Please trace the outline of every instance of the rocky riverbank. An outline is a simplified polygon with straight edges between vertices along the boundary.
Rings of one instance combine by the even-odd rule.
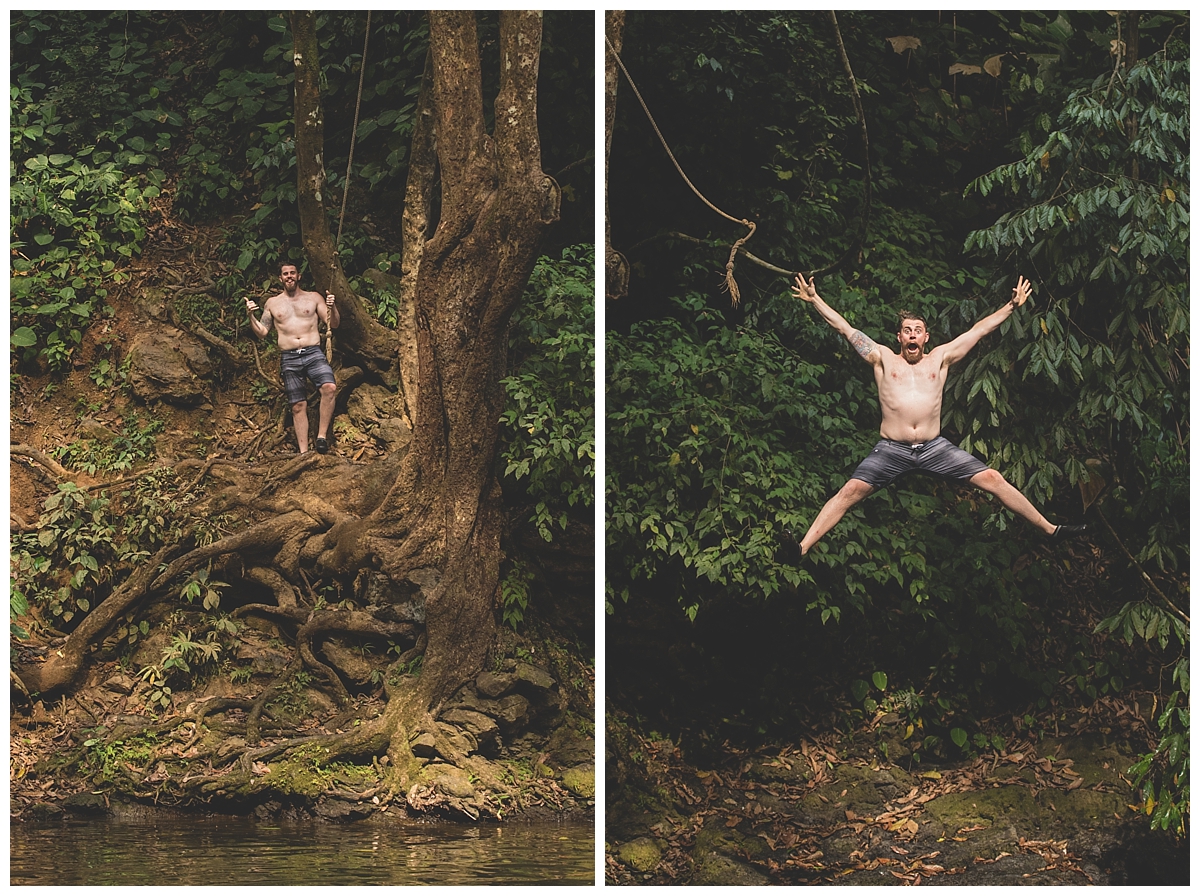
[[[384,711],[382,692],[366,692],[340,705],[301,677],[265,706],[261,727],[262,760],[233,761],[246,751],[246,718],[261,682],[218,674],[198,680],[194,690],[175,692],[167,708],[150,703],[150,684],[129,674],[119,659],[92,663],[85,685],[54,704],[15,699],[10,724],[12,775],[11,813],[15,821],[104,814],[123,816],[162,811],[217,812],[270,817],[317,818],[340,822],[431,817],[453,820],[565,819],[590,821],[594,816],[594,740],[589,707],[594,685],[591,668],[561,643],[500,632],[495,664],[466,686],[409,744],[418,772],[399,789],[386,755],[365,754],[352,761],[324,762],[315,748],[276,759],[266,754],[284,740],[345,731]],[[269,667],[279,649],[244,632],[237,659],[245,668]]]
[[[1188,843],[1150,829],[1125,777],[1134,753],[1122,739],[1097,733],[1021,741],[959,763],[936,766],[888,762],[868,741],[833,734],[765,748],[740,750],[727,744],[716,765],[693,760],[672,740],[646,738],[626,723],[610,721],[607,776],[610,796],[606,822],[606,880],[612,884],[682,884],[707,885],[806,884],[883,885],[887,884],[1020,885],[1187,884]]]

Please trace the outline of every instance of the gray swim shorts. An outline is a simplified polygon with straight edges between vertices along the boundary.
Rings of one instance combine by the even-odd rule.
[[[319,345],[315,345],[281,351],[281,374],[288,402],[293,405],[306,400],[305,376],[318,385],[336,382],[334,374]]]
[[[897,478],[907,473],[916,472],[946,479],[966,482],[978,473],[990,468],[984,462],[954,445],[942,436],[923,443],[910,443],[881,439],[866,458],[858,465],[851,477],[865,482],[877,489],[885,487]]]

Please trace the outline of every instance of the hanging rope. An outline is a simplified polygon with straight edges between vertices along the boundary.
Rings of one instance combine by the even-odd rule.
[[[835,33],[840,59],[851,89],[851,97],[862,134],[864,150],[865,194],[857,242],[849,247],[838,261],[821,269],[809,272],[810,277],[831,272],[840,268],[863,247],[869,222],[872,198],[872,181],[868,132],[857,84],[843,40],[835,12],[830,10],[829,17]],[[606,42],[669,156],[682,177],[695,194],[713,210],[729,220],[749,227],[751,232],[733,244],[726,268],[726,284],[729,289],[734,307],[739,303],[740,295],[733,277],[734,258],[739,251],[751,261],[766,269],[789,276],[793,273],[766,262],[744,250],[743,246],[755,232],[756,225],[747,220],[739,220],[727,214],[708,201],[689,180],[672,153],[620,56],[606,36]],[[701,241],[683,234],[672,234],[678,237]]]
[[[353,156],[360,113],[365,74],[365,67],[369,38],[371,13],[368,9],[367,15],[363,49],[360,66],[360,75],[350,145],[337,233],[335,241],[335,257],[340,249],[340,239],[342,234],[352,168]],[[333,364],[333,346],[332,327],[326,325],[325,355],[329,363]]]
[[[865,195],[857,243],[850,246],[836,262],[821,269],[810,272],[809,278],[830,273],[843,267],[848,260],[860,252],[865,241],[870,216],[872,197],[872,179],[870,163],[870,150],[866,120],[862,106],[855,76],[854,76],[835,12],[830,10],[829,17],[835,33],[840,58],[850,86],[853,104],[861,130],[864,150]]]
[[[364,39],[364,46],[361,59],[360,70],[360,75],[346,174],[335,248],[340,248],[340,241],[346,208],[357,129],[359,120],[365,73],[365,67],[369,38],[371,11],[368,9]]]
[[[746,219],[738,219],[728,214],[709,201],[695,186],[686,175],[660,130],[640,92],[612,43],[606,35],[605,39],[609,50],[613,55],[642,107],[659,139],[679,174],[694,194],[712,210],[726,219],[749,228],[749,232],[733,244],[726,266],[725,283],[731,297],[731,303],[736,308],[740,302],[740,291],[734,277],[735,257],[744,244],[754,235],[756,224]]]

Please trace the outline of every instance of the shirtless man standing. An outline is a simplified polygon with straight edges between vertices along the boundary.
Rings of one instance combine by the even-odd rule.
[[[849,323],[817,294],[814,280],[806,281],[799,273],[792,288],[794,296],[812,304],[826,321],[843,336],[873,368],[882,412],[881,439],[836,495],[826,503],[798,545],[786,529],[783,538],[785,553],[804,555],[859,502],[905,473],[918,472],[970,484],[997,497],[1003,505],[1055,540],[1087,534],[1086,525],[1053,525],[997,471],[940,436],[940,419],[943,391],[950,365],[962,360],[981,338],[993,331],[1029,298],[1031,284],[1021,276],[1010,301],[952,341],[924,353],[929,335],[922,317],[901,311],[898,335],[900,354],[879,345]]]
[[[340,318],[333,293],[328,293],[323,297],[317,293],[298,289],[299,275],[295,264],[282,263],[279,276],[283,288],[282,292],[265,301],[261,320],[254,318],[259,306],[249,298],[245,298],[251,326],[256,336],[266,338],[273,324],[276,328],[281,356],[281,373],[287,396],[291,406],[300,454],[307,453],[309,432],[305,380],[306,376],[319,386],[321,396],[318,434],[315,447],[318,453],[325,454],[329,448],[327,435],[333,415],[336,389],[334,374],[320,347],[318,320],[333,328],[339,326]]]

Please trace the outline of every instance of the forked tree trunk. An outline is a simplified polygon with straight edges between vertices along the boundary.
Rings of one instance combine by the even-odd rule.
[[[441,186],[441,210],[437,229],[426,243],[419,268],[415,300],[419,365],[417,417],[411,449],[387,498],[366,519],[330,533],[334,545],[324,562],[343,568],[366,564],[377,566],[398,582],[414,567],[433,565],[441,570],[440,582],[426,600],[427,649],[419,685],[425,704],[435,708],[481,668],[494,636],[494,603],[499,581],[502,506],[494,466],[502,407],[508,323],[527,282],[544,228],[558,218],[559,191],[555,182],[541,171],[536,106],[542,19],[537,12],[500,12],[500,88],[495,105],[495,134],[486,134],[478,42],[473,12],[430,12],[434,121]]]
[[[339,344],[375,371],[386,371],[395,365],[396,348],[393,335],[373,318],[350,287],[340,264],[334,238],[329,228],[325,202],[327,186],[324,158],[323,114],[319,84],[320,67],[314,12],[293,12],[290,19],[294,43],[295,89],[295,130],[297,165],[297,201],[303,243],[317,291],[332,291],[336,296],[340,318],[338,333]]]

